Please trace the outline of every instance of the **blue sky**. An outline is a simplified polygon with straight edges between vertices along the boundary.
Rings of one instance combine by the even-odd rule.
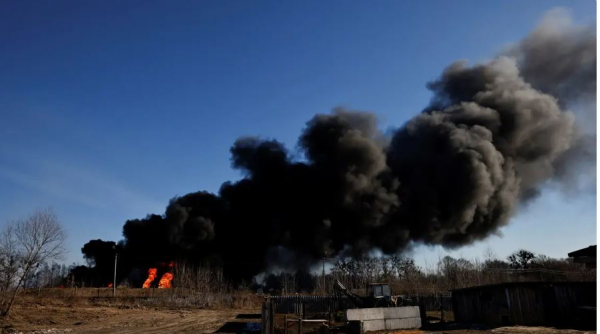
[[[1,1],[0,6],[0,224],[26,216],[34,207],[54,207],[69,233],[67,262],[83,262],[79,248],[90,239],[120,240],[123,221],[162,211],[171,197],[202,189],[216,192],[223,181],[240,178],[239,172],[230,169],[229,148],[238,136],[253,135],[280,140],[293,149],[304,123],[316,113],[325,113],[337,106],[376,112],[383,130],[399,126],[422,109],[431,97],[424,84],[438,76],[446,65],[456,60],[483,61],[525,36],[549,9],[565,6],[578,24],[596,24],[596,5],[594,0],[560,1],[233,1]],[[565,195],[551,189],[517,214],[501,236],[449,253],[455,256],[477,257],[488,247],[501,257],[520,247],[562,258],[570,251],[596,243],[596,194]],[[447,252],[440,248],[418,247],[413,254],[420,263],[432,263]]]

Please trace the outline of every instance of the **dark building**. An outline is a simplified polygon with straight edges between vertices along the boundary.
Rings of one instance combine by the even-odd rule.
[[[594,327],[596,322],[596,282],[514,282],[467,288],[452,291],[452,298],[455,320],[459,322],[480,323],[490,326],[519,325],[537,325],[575,327]]]
[[[595,269],[597,260],[596,245],[581,249],[568,253],[568,257],[573,258],[575,263],[581,263],[585,264],[585,267],[591,269]]]

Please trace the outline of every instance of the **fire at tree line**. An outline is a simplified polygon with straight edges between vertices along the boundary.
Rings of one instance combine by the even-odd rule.
[[[534,272],[539,269],[550,270],[571,280],[586,280],[595,279],[595,270],[587,270],[583,264],[574,263],[572,259],[556,259],[524,250],[517,250],[505,260],[498,259],[490,249],[481,259],[457,259],[447,256],[440,259],[437,264],[421,268],[409,257],[390,256],[386,257],[363,257],[329,260],[332,268],[326,274],[304,271],[286,272],[266,275],[260,283],[255,280],[233,281],[224,277],[222,268],[188,264],[184,262],[159,262],[152,267],[132,270],[116,268],[118,287],[141,288],[165,288],[178,287],[212,293],[224,293],[238,291],[255,291],[259,288],[268,293],[296,293],[329,292],[333,291],[333,281],[338,280],[351,289],[361,289],[369,282],[377,281],[388,282],[398,293],[415,294],[443,293],[453,289],[470,286],[504,282],[516,273]],[[115,250],[119,252],[119,245],[111,241],[93,240],[85,244],[81,251],[89,265],[61,265],[50,262],[60,258],[65,236],[55,214],[49,210],[38,210],[27,219],[9,224],[0,237],[2,256],[0,266],[0,284],[4,303],[15,283],[22,280],[22,285],[27,288],[55,287],[112,287],[115,261]],[[40,254],[31,255],[35,243]],[[39,244],[33,239],[44,239],[46,243]]]
[[[396,291],[408,294],[422,294],[443,293],[458,288],[502,282],[515,273],[535,273],[537,269],[551,270],[562,276],[568,275],[571,280],[586,280],[595,277],[595,272],[586,269],[583,264],[575,263],[569,258],[557,259],[523,250],[518,250],[504,260],[498,258],[491,252],[478,259],[455,258],[448,256],[442,258],[435,264],[424,268],[416,265],[412,258],[395,256],[374,258],[366,256],[361,258],[332,261],[332,267],[323,278],[322,273],[302,271],[287,273],[267,274],[260,283],[255,280],[236,282],[222,280],[222,268],[210,267],[196,267],[185,264],[167,263],[158,263],[155,268],[149,268],[147,272],[137,270],[127,275],[117,274],[118,287],[141,288],[172,288],[171,281],[177,282],[173,286],[193,287],[181,280],[174,279],[179,271],[188,272],[187,276],[204,277],[201,281],[208,283],[208,288],[216,291],[249,290],[254,292],[258,289],[271,293],[296,293],[333,292],[333,281],[338,280],[353,289],[361,289],[369,282],[379,281],[387,282],[396,287]],[[27,279],[26,287],[112,287],[114,257],[102,250],[112,250],[115,243],[99,240],[91,240],[82,249],[89,266],[75,265],[70,266],[44,263]]]
[[[340,283],[352,290],[361,290],[371,282],[386,282],[395,293],[411,296],[441,295],[458,288],[491,284],[523,279],[555,281],[595,281],[595,269],[591,270],[571,259],[556,259],[524,250],[517,250],[505,260],[498,259],[490,249],[481,259],[471,259],[443,257],[434,265],[419,268],[410,257],[388,256],[373,257],[363,256],[329,260],[332,268],[325,274],[298,270],[265,275],[262,280],[234,280],[225,276],[222,267],[193,264],[182,261],[159,262],[148,268],[136,268],[132,270],[125,265],[116,271],[117,296],[131,296],[128,291],[153,291],[155,287],[165,292],[174,292],[167,296],[169,305],[217,308],[257,307],[257,289],[269,294],[332,294],[336,283]],[[109,241],[93,240],[85,244],[82,250],[88,266],[74,265],[69,267],[51,262],[61,259],[66,236],[55,213],[50,210],[38,210],[28,218],[8,224],[0,235],[0,304],[2,315],[8,315],[20,289],[26,294],[38,296],[59,291],[58,297],[77,296],[77,288],[94,287],[93,291],[111,290],[115,271],[115,250],[119,254],[120,245]],[[81,297],[93,297],[87,289],[82,289]],[[160,298],[149,302],[162,304],[166,299]],[[122,262],[128,263],[124,256]]]

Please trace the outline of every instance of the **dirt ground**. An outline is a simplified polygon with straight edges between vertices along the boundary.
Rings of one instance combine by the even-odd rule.
[[[429,331],[418,331],[418,333],[434,333],[438,334],[442,333],[455,334],[481,334],[485,333],[508,334],[579,334],[596,333],[596,331],[583,331],[568,329],[560,329],[544,327],[535,327],[513,326],[485,330],[477,329],[453,329],[451,328],[443,330]]]
[[[241,310],[221,310],[175,309],[115,307],[84,305],[44,305],[35,303],[17,304],[8,322],[3,325],[3,333],[191,333],[237,333],[250,332],[259,333],[257,325],[260,321],[260,311],[255,309]],[[506,334],[510,333],[533,334],[572,334],[595,333],[570,330],[561,330],[549,328],[531,327],[504,327],[491,330],[467,329],[454,328],[450,327],[433,331],[432,333],[468,334],[489,333]],[[394,333],[430,333],[430,331],[400,331]]]
[[[18,305],[13,311],[8,323],[4,327],[4,332],[11,333],[154,333],[184,333],[243,332],[247,322],[260,322],[260,310],[203,310],[183,309],[179,310],[122,308],[98,306],[71,306],[45,305]]]

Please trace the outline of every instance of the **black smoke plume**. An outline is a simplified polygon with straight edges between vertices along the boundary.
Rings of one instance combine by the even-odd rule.
[[[537,89],[557,98],[560,105],[573,111],[577,117],[576,140],[557,164],[557,179],[562,189],[572,192],[591,191],[595,193],[596,175],[596,88],[596,25],[578,26],[573,24],[567,11],[561,8],[552,10],[546,14],[536,29],[527,37],[506,53],[516,58],[523,78]],[[571,161],[579,161],[574,166]]]
[[[98,240],[91,240],[82,247],[81,251],[88,266],[79,266],[72,268],[70,273],[72,282],[79,286],[85,286],[106,287],[113,282],[113,277],[115,254],[118,248],[115,242]]]
[[[566,110],[566,100],[595,95],[595,32],[590,29],[575,29],[568,25],[550,33],[545,22],[511,51],[513,56],[501,56],[487,63],[471,66],[459,61],[446,68],[440,78],[429,84],[434,96],[428,108],[388,136],[379,133],[375,114],[338,109],[330,114],[317,115],[308,122],[297,143],[304,159],[294,159],[284,145],[274,140],[245,137],[238,139],[231,148],[232,167],[242,172],[242,180],[224,183],[217,195],[202,191],[171,199],[164,214],[126,221],[123,229],[125,262],[132,266],[147,267],[161,261],[186,261],[223,267],[226,275],[233,279],[249,278],[271,266],[305,268],[322,256],[355,256],[377,248],[388,254],[399,252],[416,243],[456,247],[486,238],[507,224],[519,204],[537,195],[545,184],[577,162],[579,155],[573,153],[579,140],[573,113]]]
[[[517,59],[522,76],[537,89],[554,96],[564,105],[579,99],[596,100],[596,26],[578,26],[573,24],[569,15],[564,9],[556,9],[547,13],[536,29],[507,53]]]

